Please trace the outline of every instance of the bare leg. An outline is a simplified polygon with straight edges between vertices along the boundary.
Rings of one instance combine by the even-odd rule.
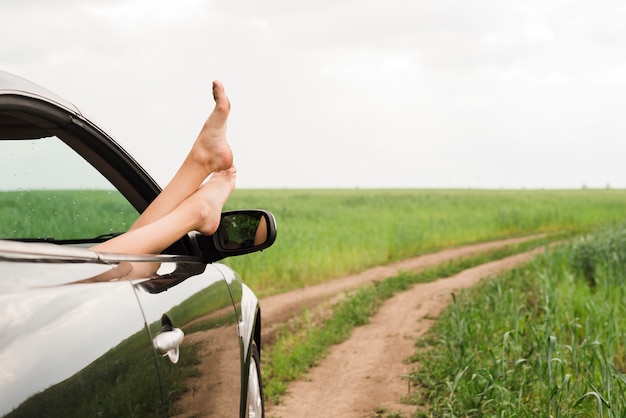
[[[236,169],[232,167],[229,169],[213,173],[209,180],[170,212],[151,223],[134,228],[123,234],[93,247],[94,251],[107,252],[143,254],[152,254],[159,253],[190,231],[197,230],[208,235],[214,234],[219,225],[223,206],[235,186],[236,174]]]
[[[214,109],[202,128],[188,155],[172,180],[140,216],[126,233],[92,247],[97,251],[105,252],[154,254],[159,253],[193,229],[211,235],[219,225],[222,208],[235,185],[236,169],[232,166],[233,160],[232,152],[226,138],[226,124],[230,109],[230,103],[220,82],[214,81],[213,85]],[[202,184],[210,174],[209,180],[203,185]]]
[[[162,218],[173,210],[187,198],[197,191],[204,180],[213,172],[229,169],[233,163],[233,156],[226,137],[226,124],[230,109],[230,101],[226,95],[222,84],[217,81],[213,81],[213,95],[215,102],[215,107],[203,126],[188,155],[171,181],[140,216],[131,227],[129,231],[136,229],[154,222]]]

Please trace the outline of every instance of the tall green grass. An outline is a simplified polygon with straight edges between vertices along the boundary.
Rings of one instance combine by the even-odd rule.
[[[233,258],[228,261],[252,286],[263,294],[295,288],[370,267],[452,246],[541,232],[588,230],[599,225],[623,220],[626,213],[626,190],[519,191],[501,190],[355,190],[235,190],[227,204],[227,208],[261,207],[272,211],[278,220],[278,237],[276,243],[263,253]]]
[[[526,267],[497,278],[456,296],[452,305],[441,317],[433,332],[418,341],[418,351],[414,358],[421,364],[413,376],[413,381],[419,388],[411,401],[429,406],[428,416],[542,416],[562,417],[581,416],[626,416],[626,410],[626,309],[626,224],[610,229],[605,229],[588,238],[562,247],[536,259]]]

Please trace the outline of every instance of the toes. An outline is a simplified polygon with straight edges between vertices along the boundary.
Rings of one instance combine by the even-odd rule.
[[[230,103],[227,96],[226,96],[224,88],[220,81],[213,81],[213,96],[216,103],[216,110],[220,110],[226,112],[230,111]]]

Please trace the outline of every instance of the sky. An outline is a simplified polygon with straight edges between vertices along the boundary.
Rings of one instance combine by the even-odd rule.
[[[306,1],[276,0],[79,0],[0,0],[0,68],[34,81],[75,103],[126,148],[162,186],[174,174],[212,108],[211,81],[222,80],[233,105],[228,130],[238,172],[238,188],[606,188],[626,188],[626,171],[622,162],[626,154],[626,1],[495,0],[328,0]]]

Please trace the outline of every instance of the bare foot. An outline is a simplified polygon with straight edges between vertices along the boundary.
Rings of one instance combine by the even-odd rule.
[[[236,169],[233,165],[231,168],[213,173],[207,182],[198,189],[189,199],[198,199],[202,208],[200,220],[194,229],[206,235],[212,235],[217,229],[221,220],[221,214],[223,207],[235,186],[236,178]]]
[[[211,114],[204,124],[190,153],[200,162],[207,165],[210,173],[228,169],[232,167],[233,163],[233,157],[231,149],[227,141],[226,130],[227,120],[230,110],[230,102],[225,93],[223,85],[218,81],[213,81],[213,95],[215,102],[215,107]]]

